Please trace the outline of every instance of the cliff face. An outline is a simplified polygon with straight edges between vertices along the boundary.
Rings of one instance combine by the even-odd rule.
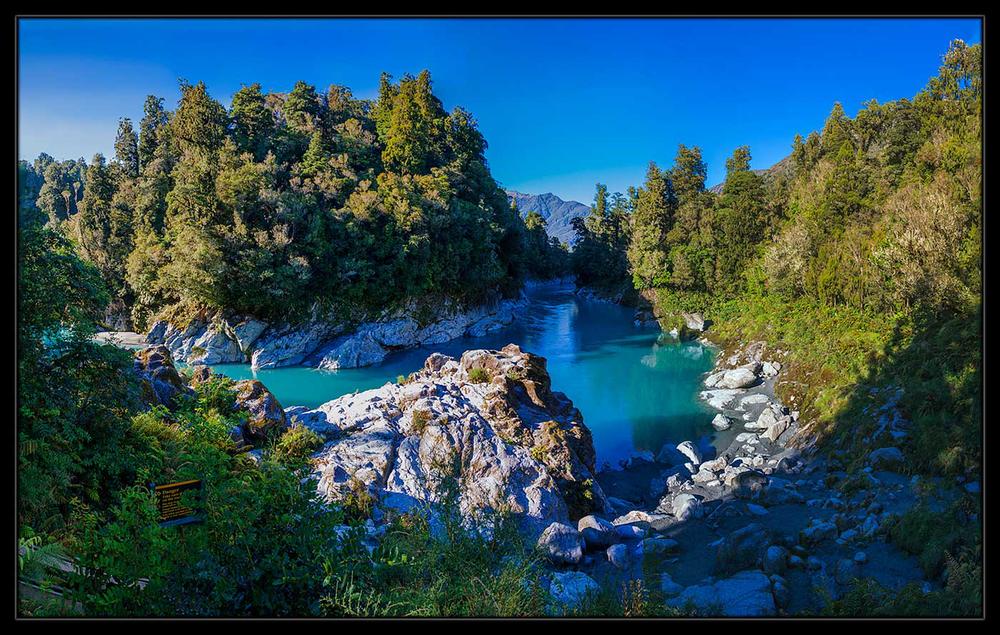
[[[480,336],[510,324],[525,305],[525,299],[502,299],[498,297],[472,308],[461,308],[452,303],[442,302],[429,318],[418,319],[425,311],[414,305],[353,326],[319,316],[298,324],[267,323],[250,317],[219,314],[198,316],[183,327],[161,320],[153,324],[146,337],[148,344],[165,346],[176,360],[190,364],[251,363],[255,369],[302,365],[326,369],[357,368],[379,363],[393,350],[440,343],[464,336]]]
[[[363,494],[385,511],[399,513],[442,501],[448,488],[455,486],[462,515],[472,521],[484,512],[503,511],[513,514],[524,529],[537,534],[552,522],[574,519],[606,508],[606,498],[594,478],[595,455],[591,436],[579,412],[564,394],[552,391],[544,359],[509,345],[500,351],[468,350],[459,360],[435,353],[402,385],[394,384],[333,400],[314,410],[288,409],[293,421],[305,425],[330,440],[313,458],[320,491],[331,501],[344,501]]]

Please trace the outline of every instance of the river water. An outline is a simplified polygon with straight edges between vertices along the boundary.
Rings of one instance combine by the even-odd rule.
[[[497,349],[514,342],[524,350],[545,357],[554,390],[566,393],[583,414],[584,421],[592,432],[599,465],[607,462],[613,464],[639,450],[657,451],[664,443],[695,440],[713,433],[710,423],[713,414],[697,397],[703,373],[713,368],[713,350],[697,342],[679,342],[661,334],[657,327],[634,327],[631,309],[576,297],[571,286],[547,286],[528,290],[529,309],[511,326],[480,338],[463,338],[438,345],[392,353],[379,365],[365,368],[325,371],[297,367],[252,371],[249,365],[217,365],[212,369],[236,379],[256,378],[263,382],[284,406],[301,405],[312,407],[354,391],[377,387],[420,368],[429,353],[440,352],[457,357],[465,350],[480,348]]]

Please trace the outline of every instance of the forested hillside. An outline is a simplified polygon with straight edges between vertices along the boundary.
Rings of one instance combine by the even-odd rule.
[[[681,311],[701,311],[712,323],[708,336],[725,347],[756,339],[789,352],[789,379],[777,387],[785,401],[800,406],[812,442],[837,456],[855,487],[864,455],[875,447],[891,444],[903,447],[911,475],[941,475],[974,484],[981,476],[982,210],[982,48],[955,41],[948,49],[939,72],[916,97],[884,103],[868,102],[852,120],[837,103],[820,131],[794,138],[790,156],[777,170],[750,170],[750,148],[740,146],[726,162],[727,177],[718,194],[705,189],[706,166],[698,148],[680,147],[670,169],[650,164],[644,184],[611,198],[600,184],[590,214],[579,223],[574,268],[581,282],[605,290],[635,289],[651,302],[664,327],[685,331]],[[953,572],[956,589],[966,562],[979,561],[978,529],[945,515],[909,519],[911,529],[921,526],[922,538],[904,540],[936,573]],[[872,414],[885,403],[885,394],[898,394],[911,430],[892,437]],[[962,591],[975,598],[978,581]]]
[[[394,83],[384,74],[376,101],[354,99],[349,88],[333,85],[325,94],[300,81],[290,92],[265,94],[257,83],[238,90],[228,108],[210,96],[204,83],[181,85],[181,101],[169,112],[160,98],[149,96],[138,129],[127,118],[120,121],[113,158],[58,162],[46,155],[19,165],[22,223],[45,222],[71,239],[79,253],[98,268],[113,294],[109,318],[119,327],[143,328],[153,314],[171,306],[222,309],[264,317],[302,315],[313,308],[382,309],[411,297],[435,293],[474,303],[488,290],[516,291],[526,275],[547,275],[535,264],[545,255],[531,251],[531,244],[548,250],[548,241],[531,238],[531,231],[544,233],[544,227],[526,228],[489,172],[484,156],[486,144],[471,115],[459,107],[447,112],[432,91],[430,75],[426,72]]]

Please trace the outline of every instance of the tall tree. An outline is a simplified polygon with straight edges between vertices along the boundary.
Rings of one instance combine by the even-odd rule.
[[[274,115],[267,105],[259,83],[255,83],[248,86],[243,86],[233,95],[230,113],[233,138],[240,152],[249,152],[260,162],[269,149],[269,142],[275,126]]]
[[[150,94],[146,99],[144,105],[144,115],[139,125],[138,155],[140,167],[144,169],[153,159],[164,140],[163,133],[167,126],[169,117],[163,106],[163,99]]]
[[[138,145],[138,140],[129,118],[121,118],[119,122],[117,135],[114,147],[115,151],[115,163],[118,169],[125,178],[135,178],[139,175],[140,165]]]
[[[636,204],[632,217],[632,229],[628,255],[637,289],[655,286],[666,273],[665,237],[672,224],[675,202],[669,180],[653,161],[649,163],[644,186],[638,191]]]

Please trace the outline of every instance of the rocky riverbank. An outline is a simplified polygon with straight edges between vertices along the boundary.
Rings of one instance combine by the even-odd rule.
[[[441,302],[429,315],[415,303],[354,326],[319,314],[302,324],[269,323],[249,317],[227,315],[223,313],[201,314],[183,325],[176,325],[164,320],[153,323],[146,336],[146,343],[167,346],[176,361],[194,365],[205,365],[250,362],[255,370],[300,365],[326,369],[357,368],[380,363],[391,351],[441,343],[464,336],[477,337],[511,324],[528,303],[523,294],[517,298],[503,299],[498,296],[473,308],[462,308],[452,302]]]
[[[663,447],[657,454],[639,453],[620,466],[597,474],[613,513],[580,519],[576,531],[580,550],[574,550],[570,568],[564,555],[554,561],[564,565],[552,573],[551,591],[570,609],[590,589],[642,579],[648,584],[650,571],[655,572],[660,592],[668,605],[706,615],[745,616],[783,615],[820,610],[826,601],[839,597],[859,578],[870,577],[895,590],[914,581],[927,591],[937,584],[926,580],[917,562],[885,540],[890,526],[917,501],[917,491],[926,484],[898,473],[898,451],[886,448],[873,451],[863,472],[863,483],[848,495],[833,487],[849,477],[834,460],[794,447],[800,430],[799,416],[774,397],[774,384],[783,367],[781,351],[770,351],[759,341],[718,360],[716,369],[707,375],[701,397],[715,413],[712,423],[717,431],[713,444],[688,441]]]

